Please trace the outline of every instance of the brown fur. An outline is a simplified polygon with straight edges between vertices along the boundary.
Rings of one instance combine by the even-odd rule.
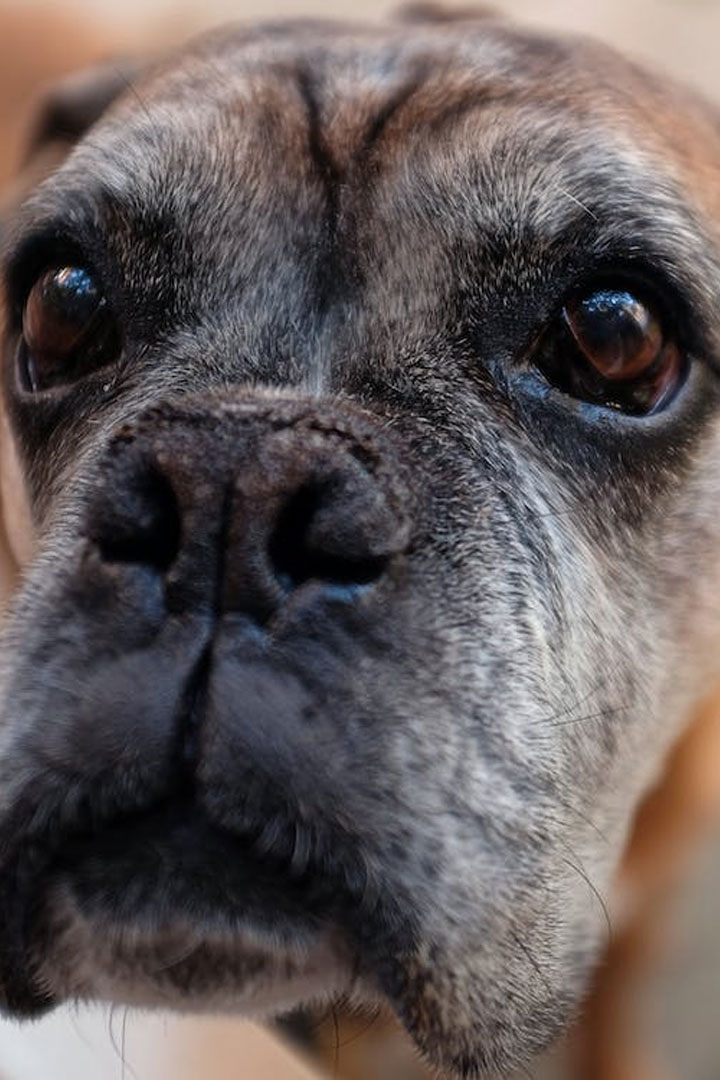
[[[580,1075],[598,1080],[639,1079],[642,1067],[634,1036],[638,1026],[628,1011],[637,975],[652,955],[651,941],[659,910],[694,838],[704,832],[717,804],[718,722],[714,704],[692,723],[669,763],[666,775],[639,816],[624,865],[621,888],[622,907],[616,923],[618,930],[585,1011]],[[598,68],[604,69],[608,85],[622,84],[634,108],[620,108],[616,99],[605,107],[604,119],[623,138],[631,138],[634,125],[651,129],[644,150],[672,163],[673,176],[699,213],[720,220],[720,183],[716,169],[710,165],[708,146],[717,144],[718,136],[711,113],[681,92],[669,90],[591,46],[577,45],[593,62],[593,73],[584,80],[575,69],[567,86],[561,77],[541,90],[535,84],[524,105],[535,120],[543,108],[571,107],[573,118],[581,122],[586,112],[597,111]],[[444,72],[433,81],[419,66],[393,95],[368,93],[360,109],[355,101],[324,116],[319,109],[313,166],[321,165],[332,187],[361,167],[375,166],[382,185],[382,173],[403,151],[402,134],[428,124],[453,126],[464,124],[469,81],[447,94]],[[545,63],[549,42],[539,47],[528,41],[526,61],[529,67]],[[288,111],[282,95],[275,101],[270,89],[263,108]],[[490,98],[497,97],[497,118],[502,120],[502,80],[490,90]],[[695,239],[689,226],[684,260],[691,262]],[[362,161],[349,151],[356,145],[364,147]],[[391,226],[393,206],[390,200],[385,207]],[[422,230],[414,255],[423,252]],[[391,271],[393,253],[382,252]],[[681,109],[686,122],[671,119]],[[584,206],[584,194],[578,211],[595,214]],[[429,166],[425,179],[437,180]],[[16,540],[16,550],[22,554],[24,545]],[[424,81],[421,93],[417,92],[421,73]],[[15,521],[10,525],[17,539],[18,529]]]

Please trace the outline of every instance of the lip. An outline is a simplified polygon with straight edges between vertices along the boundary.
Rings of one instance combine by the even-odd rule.
[[[213,825],[192,802],[178,801],[107,825],[96,834],[71,838],[56,856],[50,873],[73,880],[78,897],[86,908],[107,906],[120,919],[133,919],[161,906],[172,911],[192,910],[197,918],[211,924],[232,927],[238,919],[255,923],[259,934],[266,928],[276,935],[278,920],[285,917],[309,934],[331,918],[333,890],[310,866],[302,873],[293,872],[289,859],[261,853],[252,835],[234,835]]]
[[[26,1013],[43,1011],[66,997],[109,997],[135,1004],[175,1004],[203,1008],[223,1006],[252,1011],[296,1003],[293,988],[302,984],[302,997],[346,989],[354,966],[339,928],[342,914],[338,883],[309,865],[299,874],[287,860],[261,854],[252,836],[235,836],[214,826],[193,803],[177,801],[118,821],[91,833],[70,836],[51,854],[28,856],[11,906],[24,931],[20,936],[22,955],[0,978],[6,984],[7,1010]]]

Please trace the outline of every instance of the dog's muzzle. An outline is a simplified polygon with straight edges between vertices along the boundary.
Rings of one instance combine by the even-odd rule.
[[[366,900],[367,873],[341,799],[349,765],[346,726],[357,722],[349,684],[366,650],[383,650],[384,614],[392,607],[411,540],[410,498],[400,456],[388,435],[363,413],[301,400],[219,397],[158,406],[115,434],[93,469],[71,557],[53,574],[58,625],[37,627],[37,641],[6,693],[5,708],[24,711],[15,733],[0,825],[0,863],[19,883],[3,914],[12,948],[1,974],[7,1008],[31,1012],[48,1003],[48,993],[28,984],[33,950],[50,955],[59,939],[58,909],[69,902],[101,943],[109,922],[115,941],[139,941],[148,926],[183,920],[238,937],[239,923],[287,942],[307,940]],[[120,972],[128,958],[118,945],[106,968]],[[32,652],[45,656],[45,682],[38,687]],[[49,996],[79,992],[73,985],[53,988]]]

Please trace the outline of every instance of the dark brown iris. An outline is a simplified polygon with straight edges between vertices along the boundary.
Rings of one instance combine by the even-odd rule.
[[[628,289],[604,288],[571,300],[563,308],[560,326],[542,341],[538,356],[538,365],[552,383],[575,397],[637,415],[654,413],[668,403],[683,380],[687,364],[677,345],[667,334],[655,309]]]
[[[65,266],[47,270],[36,282],[28,295],[23,314],[23,372],[27,388],[37,391],[69,382],[110,359],[116,345],[113,324],[108,314],[106,301],[90,272],[83,267]]]
[[[606,379],[623,380],[635,378],[646,372],[656,361],[664,344],[663,332],[658,320],[649,308],[629,292],[622,291],[603,290],[565,306],[563,315],[577,344],[590,364]]]

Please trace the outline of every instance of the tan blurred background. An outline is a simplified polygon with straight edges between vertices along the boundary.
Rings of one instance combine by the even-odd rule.
[[[396,5],[386,0],[367,0],[359,5],[346,0],[77,0],[0,0],[0,186],[12,172],[40,84],[92,57],[178,39],[198,28],[233,19],[309,14],[380,19]],[[96,1009],[61,1012],[31,1029],[0,1022],[0,1080],[302,1080],[311,1074],[246,1025],[225,1020],[196,1022]],[[703,854],[679,899],[675,947],[658,978],[653,1001],[667,1073],[629,1080],[720,1080],[720,839]],[[498,0],[493,6],[526,23],[592,33],[720,100],[720,0]],[[331,1072],[349,1080],[415,1080],[420,1075],[412,1059],[382,1024],[372,1026],[366,1038],[371,1045],[361,1073],[352,1072],[353,1047],[330,1048]],[[555,1054],[531,1075],[556,1080],[565,1074]],[[333,1041],[332,1023],[321,1037]]]
[[[720,67],[718,63],[718,43],[720,39],[720,5],[714,0],[497,0],[489,5],[529,24],[550,26],[592,33],[647,59],[658,62],[668,71],[687,78],[707,90],[720,92]],[[59,0],[16,0],[16,5],[28,12],[34,10],[81,10],[126,32],[128,26],[154,28],[163,27],[176,34],[186,27],[211,24],[232,19],[311,14],[357,18],[376,18],[385,16],[399,5],[391,0],[366,0],[357,4],[349,0],[165,0],[74,0],[64,3]]]
[[[398,5],[392,0],[275,0],[63,0],[0,0],[0,13],[13,23],[13,33],[0,35],[0,68],[4,82],[16,88],[0,102],[0,130],[19,132],[26,117],[22,105],[40,73],[60,70],[92,51],[133,46],[133,41],[168,41],[181,38],[195,29],[229,20],[307,14],[370,19],[383,18]],[[720,101],[720,63],[717,56],[720,39],[720,2],[716,0],[497,0],[489,5],[529,24],[590,33],[604,39],[675,76],[685,79]],[[7,145],[0,148],[0,181],[4,178],[8,157]]]

